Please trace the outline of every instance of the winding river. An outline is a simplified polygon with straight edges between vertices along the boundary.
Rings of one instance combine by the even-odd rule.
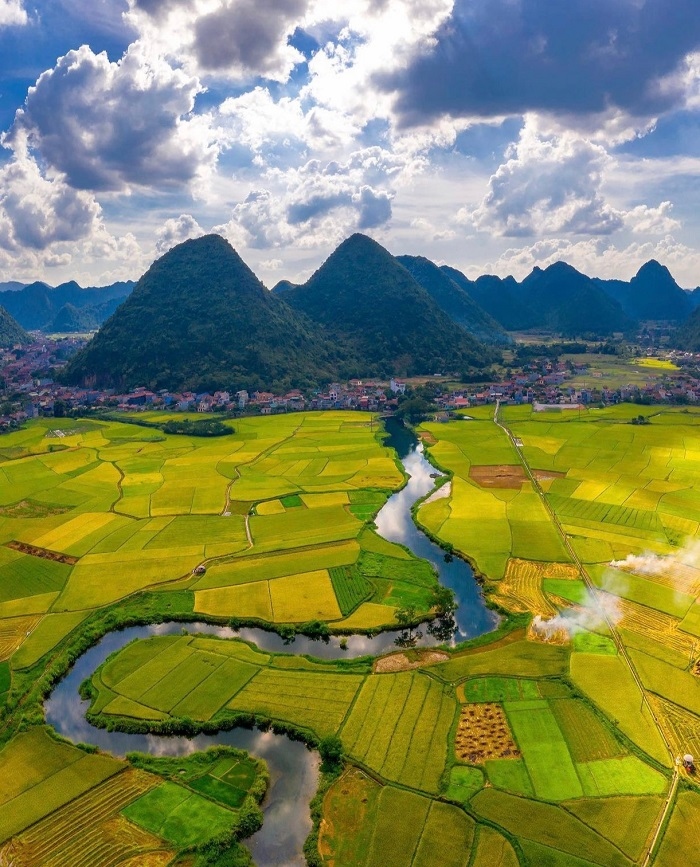
[[[299,654],[308,653],[320,658],[342,658],[381,654],[395,648],[396,632],[387,632],[372,638],[358,635],[347,637],[347,649],[342,649],[338,638],[318,642],[300,635],[287,644],[275,633],[248,628],[237,631],[202,623],[167,623],[155,626],[131,628],[110,634],[79,658],[67,676],[59,683],[45,703],[47,721],[62,735],[76,742],[88,742],[121,757],[129,751],[148,752],[157,755],[184,755],[218,744],[239,747],[266,760],[271,776],[271,784],[263,806],[265,819],[262,829],[246,841],[259,867],[300,867],[305,863],[301,849],[311,827],[308,805],[318,786],[318,755],[300,743],[270,732],[239,730],[194,738],[138,735],[104,731],[91,726],[84,717],[88,704],[78,694],[79,685],[112,653],[134,639],[151,635],[179,633],[184,630],[247,639],[266,650]],[[486,607],[470,566],[458,557],[445,563],[444,552],[417,528],[411,517],[411,506],[435,487],[435,470],[425,458],[422,446],[411,432],[393,420],[389,420],[387,444],[395,449],[410,480],[405,487],[389,499],[376,518],[379,535],[405,545],[418,556],[434,564],[438,571],[441,583],[454,591],[458,605],[453,643],[491,631],[497,623],[496,615]],[[435,644],[435,640],[427,633],[418,642],[423,645]]]

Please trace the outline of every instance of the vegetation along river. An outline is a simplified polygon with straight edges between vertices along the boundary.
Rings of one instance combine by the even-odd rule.
[[[342,649],[338,638],[317,642],[301,635],[286,643],[276,633],[248,628],[235,632],[228,628],[199,623],[184,624],[172,622],[153,626],[131,628],[110,634],[79,658],[70,673],[61,681],[45,703],[47,721],[62,735],[76,742],[87,742],[121,757],[132,750],[158,755],[183,755],[221,744],[242,748],[266,760],[270,769],[271,785],[263,805],[265,818],[262,829],[246,841],[259,867],[294,867],[305,864],[301,847],[311,828],[308,805],[318,785],[318,755],[300,743],[272,733],[239,729],[214,736],[174,737],[128,734],[93,728],[84,717],[89,703],[80,699],[78,691],[80,685],[108,656],[136,638],[187,631],[245,638],[265,650],[302,654],[307,653],[323,658],[357,657],[367,654],[380,654],[394,649],[397,633],[386,632],[373,638],[359,635],[347,637],[347,649]],[[391,419],[387,424],[387,444],[395,449],[410,480],[405,487],[389,499],[375,519],[379,534],[391,541],[403,544],[419,557],[426,559],[438,569],[441,583],[454,591],[457,603],[453,641],[457,642],[480,635],[494,628],[497,621],[496,615],[486,607],[470,566],[458,557],[445,563],[444,552],[416,527],[410,510],[414,503],[429,493],[435,485],[435,470],[425,458],[423,448],[411,431]],[[437,642],[427,631],[419,641],[424,647]]]

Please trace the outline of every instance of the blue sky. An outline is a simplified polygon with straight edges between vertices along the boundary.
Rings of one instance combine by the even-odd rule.
[[[0,0],[0,279],[43,279],[52,284],[73,278],[92,286],[138,276],[174,243],[214,230],[226,236],[266,284],[306,278],[344,237],[357,230],[369,233],[393,252],[421,254],[474,275],[486,272],[522,276],[561,258],[593,276],[630,278],[648,258],[660,259],[686,288],[700,284],[699,201],[700,181],[700,13],[696,0],[371,0],[81,0]]]

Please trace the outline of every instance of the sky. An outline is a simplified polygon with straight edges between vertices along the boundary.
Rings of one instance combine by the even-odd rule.
[[[214,231],[225,236],[266,285],[307,279],[343,239],[357,231],[369,234],[395,254],[417,254],[459,268],[472,278],[486,272],[523,278],[532,268],[563,259],[591,276],[630,279],[645,261],[656,257],[686,289],[700,285],[700,7],[695,0],[118,0],[0,0],[0,281],[41,279],[53,285],[72,278],[87,286],[138,278],[153,260],[181,241]]]

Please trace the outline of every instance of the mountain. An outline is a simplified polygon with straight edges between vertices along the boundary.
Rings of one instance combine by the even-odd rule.
[[[466,331],[478,340],[488,343],[500,345],[507,345],[513,342],[499,323],[476,303],[470,293],[462,286],[458,285],[443,271],[435,264],[426,258],[405,255],[396,257],[397,261],[405,267],[419,284],[426,290],[440,308],[445,313]]]
[[[298,285],[287,280],[281,280],[272,288],[271,292],[274,294],[282,294],[294,288]]]
[[[670,335],[669,342],[670,347],[692,352],[700,352],[700,307],[695,309],[684,323]]]
[[[654,260],[650,260],[640,268],[637,274],[629,283],[617,280],[604,280],[594,279],[593,282],[621,305],[626,315],[635,320],[655,320],[682,321],[689,316],[694,306],[687,292],[680,288],[666,267]]]
[[[289,305],[325,328],[336,345],[344,347],[348,358],[355,358],[356,375],[369,376],[389,374],[404,375],[462,371],[472,367],[482,367],[498,358],[498,352],[488,349],[461,328],[444,313],[427,292],[391,254],[372,239],[356,233],[343,242],[305,284],[286,291],[283,296]]]
[[[0,292],[0,302],[24,328],[35,330],[55,331],[52,325],[55,318],[65,305],[69,304],[78,309],[91,308],[91,315],[95,323],[90,327],[95,327],[102,323],[113,310],[116,304],[128,296],[133,289],[134,283],[130,281],[116,283],[109,286],[83,288],[73,280],[53,288],[42,282],[35,282],[15,291]],[[112,302],[111,308],[107,302]]]
[[[515,331],[529,328],[533,318],[531,312],[520,295],[520,286],[511,275],[503,279],[493,275],[484,275],[471,282],[461,271],[447,266],[442,266],[440,270],[454,282],[468,293],[483,310],[506,329]]]
[[[23,288],[26,284],[21,282],[15,281],[7,281],[5,282],[0,282],[0,292],[11,291],[17,291]]]
[[[333,379],[341,362],[336,351],[310,324],[264,287],[225,239],[217,235],[208,235],[179,244],[156,261],[138,282],[132,293],[104,324],[93,340],[68,363],[63,378],[70,384],[94,384],[121,388],[139,385],[176,390],[209,390],[221,388],[303,387],[316,381]]]
[[[624,331],[632,327],[632,322],[625,314],[620,304],[608,295],[592,280],[564,262],[557,262],[544,269],[536,267],[520,285],[521,295],[534,320],[533,326],[545,328],[566,336],[607,335],[617,331]]]
[[[6,309],[0,306],[0,347],[5,348],[11,347],[17,344],[26,344],[31,342],[31,337],[16,321],[8,312]]]

